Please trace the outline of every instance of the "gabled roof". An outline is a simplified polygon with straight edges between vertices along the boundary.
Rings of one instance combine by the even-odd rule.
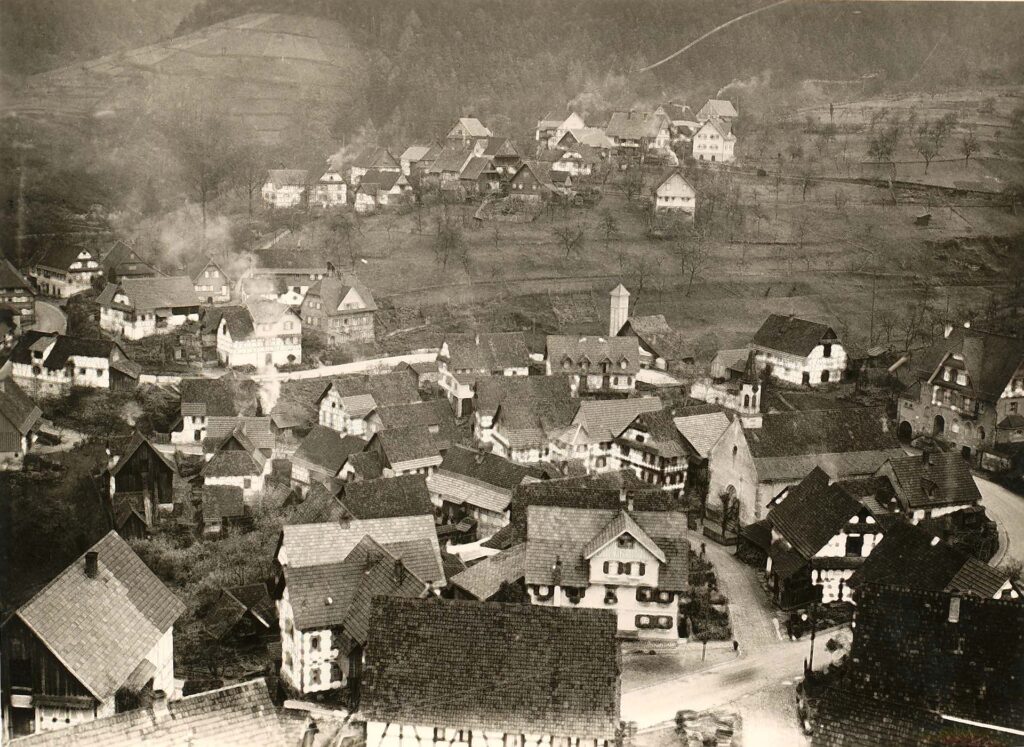
[[[253,270],[256,275],[263,273],[279,273],[292,274],[327,273],[330,258],[326,252],[313,249],[284,248],[279,246],[265,249],[257,249],[253,253],[257,261]]]
[[[203,521],[208,521],[239,518],[245,515],[245,506],[242,488],[230,485],[204,485],[200,491],[202,502]]]
[[[426,515],[433,516],[433,507],[431,502],[426,480],[423,475],[412,474],[393,477],[349,482],[343,485],[337,500],[346,512],[354,518],[361,520]]]
[[[913,509],[970,504],[975,504],[981,500],[981,495],[968,464],[959,453],[934,451],[918,456],[907,456],[890,458],[887,463],[880,468],[879,473],[891,477],[892,486],[900,502],[905,509]]]
[[[709,455],[712,448],[718,441],[729,425],[729,420],[724,411],[717,411],[708,413],[676,416],[673,420],[676,428],[700,457],[706,459]]]
[[[523,402],[530,403],[534,406],[551,401],[564,402],[572,401],[568,377],[554,376],[529,376],[525,377],[485,376],[476,379],[476,388],[475,395],[477,412],[493,415],[504,402]]]
[[[736,136],[732,132],[731,124],[717,118],[711,118],[702,125],[698,131],[708,128],[712,129],[724,140],[736,140]]]
[[[140,708],[13,740],[11,744],[21,747],[134,747],[142,743],[149,747],[179,747],[186,744],[213,745],[220,747],[255,747],[259,745],[288,745],[300,743],[307,726],[307,718],[298,719],[281,713],[272,702],[266,682],[262,678],[190,695],[166,703],[168,715],[156,716],[152,708]]]
[[[569,363],[570,369],[566,373],[576,373],[575,369],[581,361],[587,360],[590,364],[588,371],[593,372],[599,371],[601,362],[607,359],[611,364],[609,374],[635,375],[640,367],[639,344],[636,337],[611,337],[564,335],[547,335],[546,340],[547,357],[553,373],[562,370],[565,362]],[[620,365],[624,360],[626,367]]]
[[[709,99],[701,108],[697,115],[701,117],[737,117],[738,114],[733,104],[729,100]]]
[[[522,581],[525,575],[526,545],[523,543],[483,559],[450,578],[451,584],[481,601],[487,601],[501,590],[503,585]]]
[[[466,505],[499,514],[507,509],[511,501],[511,491],[484,482],[467,476],[448,472],[443,469],[439,469],[427,478],[427,484],[431,493],[440,496],[444,502],[456,505]]]
[[[462,125],[463,128],[470,137],[490,137],[492,133],[479,119],[472,117],[463,117],[458,119],[457,124]]]
[[[528,479],[542,479],[544,475],[542,471],[536,468],[516,463],[492,453],[479,451],[460,445],[456,445],[445,453],[440,469],[450,474],[464,476],[509,491]]]
[[[144,446],[153,454],[173,473],[177,473],[177,467],[171,456],[161,451],[147,438],[140,431],[136,430],[125,448],[118,461],[110,470],[111,476],[116,476],[127,463],[135,452]]]
[[[745,436],[754,459],[869,451],[876,452],[892,452],[888,456],[906,454],[899,447],[895,434],[882,408],[848,408],[841,410],[801,411],[763,414],[761,427],[746,429]]]
[[[441,460],[439,446],[426,425],[414,425],[401,428],[395,428],[378,431],[371,439],[371,443],[367,446],[367,450],[372,450],[374,442],[378,443],[388,462],[391,466],[396,468],[409,463],[435,459],[439,464]]]
[[[319,297],[324,305],[324,313],[328,316],[358,313],[364,313],[368,311],[375,311],[377,307],[372,294],[368,288],[360,283],[356,277],[351,275],[343,278],[331,277],[326,277],[313,284],[307,293],[307,297]],[[362,301],[362,306],[355,309],[342,309],[341,305],[351,291],[355,291]]]
[[[482,156],[473,156],[464,166],[460,174],[460,178],[470,180],[476,180],[485,174],[498,174],[497,170],[493,162],[490,157]]]
[[[666,174],[656,185],[652,190],[656,194],[671,180],[678,178],[690,192],[695,192],[693,186],[688,182],[680,169],[673,169]]]
[[[809,355],[816,346],[821,344],[823,340],[838,341],[836,334],[829,325],[784,315],[772,314],[765,321],[753,337],[752,344],[758,347],[783,352],[802,357]]]
[[[443,148],[427,169],[427,174],[459,173],[473,154],[472,146],[465,146],[460,143],[450,143]]]
[[[164,308],[200,306],[200,302],[191,279],[186,275],[173,277],[122,277],[117,284],[108,284],[96,299],[97,305],[106,306],[115,305],[114,297],[119,291],[129,298],[129,307],[139,311],[151,311]]]
[[[587,127],[585,128],[571,129],[563,136],[562,141],[566,140],[566,138],[571,137],[580,144],[597,149],[610,149],[614,147],[614,143],[605,133],[602,129],[595,127]]]
[[[267,182],[273,185],[274,189],[280,189],[286,186],[298,186],[305,187],[309,180],[308,171],[304,169],[272,169],[267,171]]]
[[[257,476],[263,473],[267,458],[254,444],[241,427],[236,427],[214,452],[213,457],[202,467],[201,474],[205,477],[244,477]],[[239,449],[226,448],[230,442],[236,442],[243,448]]]
[[[10,261],[5,258],[0,258],[0,289],[15,289],[31,291],[31,286],[27,280],[14,266]]]
[[[620,431],[616,436],[621,439],[633,443],[626,434],[627,428],[635,428],[648,434],[639,448],[648,448],[657,452],[659,456],[667,458],[686,457],[692,453],[688,445],[676,428],[670,412],[663,409],[640,413],[634,420]]]
[[[115,274],[122,276],[140,275],[142,276],[159,274],[156,268],[150,263],[141,257],[138,252],[124,241],[118,239],[102,259],[101,264],[106,275]],[[132,267],[132,265],[141,265],[141,267]],[[127,263],[129,267],[121,267]]]
[[[182,416],[217,416],[232,417],[240,414],[234,400],[234,392],[226,380],[202,378],[183,378],[179,385]]]
[[[384,430],[419,426],[426,426],[430,432],[434,442],[439,450],[447,450],[458,438],[456,422],[450,405],[443,399],[378,407],[375,411]]]
[[[487,137],[481,155],[489,158],[500,157],[515,157],[520,155],[515,145],[511,139],[501,136],[491,136]]]
[[[962,358],[969,379],[969,383],[980,399],[986,402],[993,402],[998,399],[1020,366],[1024,364],[1024,340],[972,329],[955,328],[948,338],[941,339],[931,347],[913,354],[913,365],[920,381],[928,381],[947,355],[956,355]]]
[[[186,273],[194,282],[198,281],[204,271],[211,266],[216,268],[228,281],[232,280],[224,269],[215,261],[211,258],[205,255],[200,255],[188,263],[186,267]]]
[[[491,373],[500,372],[508,368],[526,367],[529,363],[529,350],[522,332],[505,332],[503,333],[483,333],[459,335],[448,335],[443,339],[442,348],[447,345],[449,368],[454,371],[463,370],[485,371]]]
[[[349,165],[353,167],[367,169],[400,169],[400,165],[387,148],[379,147],[370,147],[362,150],[353,161]]]
[[[256,583],[230,588],[222,588],[216,591],[208,604],[201,608],[200,613],[204,630],[217,641],[225,638],[246,615],[250,615],[260,622],[270,631],[276,616],[275,606],[265,583]]]
[[[662,563],[666,562],[665,554],[626,511],[620,510],[610,522],[583,547],[583,557],[588,560],[621,536],[628,535],[646,549]]]
[[[389,170],[382,170],[374,168],[368,170],[361,176],[357,190],[360,192],[383,191],[389,191],[397,185],[402,186],[409,184],[401,171]]]
[[[808,560],[828,544],[830,540],[842,531],[846,524],[864,508],[862,504],[847,492],[841,485],[831,484],[828,474],[816,467],[797,485],[791,488],[784,500],[769,511],[767,518],[771,525],[804,560]]]
[[[76,262],[89,260],[79,260],[79,255],[83,253],[89,254],[91,259],[99,264],[99,255],[97,251],[91,248],[64,243],[60,243],[49,248],[33,265],[38,266],[43,266],[65,271],[70,270],[70,266]],[[89,271],[96,272],[97,267]]]
[[[23,436],[33,428],[42,416],[42,412],[34,402],[12,379],[0,380],[0,417],[5,419]]]
[[[608,442],[622,433],[640,414],[657,411],[662,408],[662,401],[657,397],[640,397],[636,398],[605,400],[584,400],[579,403],[579,407],[571,424],[566,430],[566,435],[575,439],[575,443],[589,443]],[[578,432],[572,432],[578,428]]]
[[[33,364],[32,349],[39,349],[53,341],[53,347],[43,362],[43,367],[51,371],[63,368],[72,357],[83,356],[110,359],[116,350],[121,356],[120,363],[124,365],[126,373],[137,368],[125,355],[120,346],[112,340],[100,338],[87,338],[28,330],[20,338],[8,357],[13,363]]]
[[[389,723],[419,724],[504,732],[572,735],[587,739],[614,740],[619,724],[619,665],[615,616],[604,610],[554,608],[531,605],[391,598],[379,601],[373,610],[367,647],[367,675],[359,706],[367,720]]]
[[[339,432],[321,425],[314,425],[308,434],[302,441],[292,457],[293,461],[306,463],[322,470],[333,476],[338,474],[348,457],[353,453],[362,451],[367,443],[364,439],[351,435],[342,436]]]
[[[119,535],[111,531],[89,549],[98,553],[98,570],[94,579],[85,574],[85,553],[73,562],[15,613],[82,685],[99,700],[110,698],[122,686],[184,610],[184,606],[146,566]]]
[[[243,433],[252,447],[268,452],[274,448],[276,441],[271,425],[272,419],[268,416],[220,416],[215,415],[207,417],[207,436],[203,446],[206,451],[213,451],[220,447],[223,442],[237,432]]]
[[[610,138],[634,140],[632,139],[652,138],[656,137],[663,127],[668,126],[669,122],[668,117],[650,112],[627,111],[613,112],[605,130],[606,135]]]
[[[317,404],[333,390],[340,398],[342,406],[351,417],[364,417],[377,408],[384,406],[415,403],[421,401],[415,382],[407,374],[400,372],[392,372],[387,374],[349,375],[332,378],[317,398]]]
[[[417,162],[427,156],[430,151],[432,146],[426,145],[413,145],[406,148],[402,153],[398,159],[401,161]]]

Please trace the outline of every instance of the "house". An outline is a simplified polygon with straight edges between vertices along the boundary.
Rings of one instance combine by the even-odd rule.
[[[833,481],[822,469],[815,467],[801,482],[787,490],[784,497],[767,513],[766,528],[770,534],[766,569],[770,588],[777,604],[784,608],[800,606],[815,601],[828,602],[849,600],[847,582],[882,539],[883,522],[888,515],[870,495],[860,501],[856,485]]]
[[[32,328],[35,323],[35,293],[27,279],[14,266],[9,260],[3,257],[0,261],[0,306],[6,306],[12,308],[16,328],[22,332]]]
[[[889,584],[909,589],[977,596],[984,599],[1019,599],[1021,590],[1019,585],[1011,580],[1007,571],[986,564],[940,539],[924,528],[902,521],[897,521],[887,528],[884,537],[871,555],[867,557],[849,580],[850,587],[857,589],[873,584]]]
[[[476,118],[472,117],[461,117],[455,124],[446,135],[446,139],[449,143],[454,142],[460,142],[465,145],[470,145],[476,140],[482,138],[490,138],[494,134]]]
[[[522,163],[522,157],[514,142],[510,138],[500,137],[490,137],[483,139],[479,139],[475,141],[473,149],[474,156],[481,157],[489,160],[493,165],[501,179],[506,179],[511,176]]]
[[[66,298],[91,288],[94,280],[100,278],[103,274],[98,251],[86,247],[63,244],[49,249],[38,259],[32,263],[28,271],[29,276],[33,279],[41,294],[58,298]]]
[[[335,498],[340,508],[339,517],[360,520],[381,519],[415,516],[433,516],[433,509],[426,479],[420,473],[399,476],[344,483]]]
[[[661,409],[640,412],[628,425],[615,435],[613,450],[616,468],[632,470],[640,480],[659,486],[677,497],[682,497],[687,481],[688,465],[694,453],[675,425],[670,410]]]
[[[324,332],[332,345],[347,342],[371,342],[375,339],[374,322],[377,306],[371,292],[354,276],[340,277],[326,277],[315,282],[305,294],[299,311],[302,323],[311,329]]]
[[[636,377],[640,367],[639,344],[636,337],[593,337],[570,335],[547,335],[546,340],[546,375],[563,374],[572,376],[574,390],[591,393],[600,392],[628,393],[634,390]]]
[[[553,149],[560,150],[573,150],[580,147],[586,148],[603,159],[615,148],[615,144],[605,133],[601,128],[590,127],[568,129],[555,144]]]
[[[42,412],[32,399],[22,390],[12,378],[0,379],[0,461],[23,458],[35,441],[36,430],[42,417]]]
[[[313,190],[313,202],[321,208],[331,208],[347,205],[347,186],[341,173],[333,168],[329,168],[321,176]]]
[[[722,349],[717,352],[710,365],[710,372],[712,380],[716,382],[726,382],[741,379],[747,372],[747,365],[751,352],[749,347],[734,349]],[[756,373],[756,366],[751,366],[751,373]]]
[[[481,559],[450,578],[450,585],[453,590],[455,599],[467,599],[485,602],[519,602],[528,599],[525,584],[527,545],[523,543]]]
[[[754,335],[751,345],[758,371],[767,370],[773,378],[790,384],[812,386],[841,380],[847,365],[847,354],[840,340],[832,328],[825,324],[785,315],[771,314]]]
[[[9,356],[12,375],[19,385],[31,392],[52,394],[65,392],[74,386],[120,390],[134,389],[140,374],[140,367],[128,358],[119,344],[111,340],[75,337],[53,333],[46,333],[32,330],[22,335]]]
[[[846,662],[831,676],[823,677],[800,693],[798,708],[813,745],[836,747],[855,744],[881,744],[902,747],[947,744],[980,744],[1004,747],[1020,744],[1024,728],[1020,676],[1024,663],[1024,604],[945,592],[931,592],[878,584],[867,587],[858,593],[857,623]]]
[[[689,457],[687,472],[689,483],[699,485],[707,485],[709,478],[709,459],[711,450],[728,427],[730,420],[722,408],[715,406],[703,405],[677,409],[673,418],[674,425],[687,444]]]
[[[653,189],[655,212],[679,212],[692,216],[696,209],[696,192],[679,170],[675,169],[667,174]]]
[[[427,184],[442,189],[450,189],[459,186],[460,175],[470,159],[474,157],[472,146],[457,141],[446,144],[433,161],[425,170],[424,177]]]
[[[552,178],[560,179],[562,173],[567,174],[571,179],[575,180],[581,177],[591,176],[601,161],[601,157],[595,149],[586,145],[566,145],[564,148],[560,148],[561,154],[558,159],[551,163]]]
[[[584,747],[603,747],[614,744],[620,727],[619,690],[620,656],[615,638],[614,616],[603,610],[577,610],[469,601],[423,600],[396,598],[378,600],[370,617],[366,664],[366,680],[359,709],[366,719],[366,743],[381,747],[407,747],[427,743],[452,743],[475,747],[493,744],[517,744],[527,747],[564,743]],[[471,693],[471,697],[454,697],[460,693]]]
[[[609,337],[635,337],[639,343],[640,367],[666,370],[670,364],[687,364],[693,362],[693,355],[690,346],[681,333],[671,327],[663,315],[629,316],[629,291],[620,283],[610,293]]]
[[[202,302],[209,304],[230,302],[231,298],[231,286],[233,281],[217,262],[206,256],[201,256],[187,266],[187,274],[192,280],[195,292]]]
[[[12,741],[18,747],[134,747],[141,743],[155,747],[169,747],[188,744],[224,747],[245,747],[259,745],[286,745],[290,747],[305,745],[303,736],[312,732],[315,723],[305,711],[300,716],[279,710],[271,699],[266,681],[261,678],[188,695],[180,699],[168,702],[165,695],[155,694],[149,705],[51,732],[44,732]]]
[[[547,177],[548,171],[541,168],[541,164],[536,161],[524,161],[522,165],[518,168],[509,181],[509,196],[514,199],[530,203],[537,203],[547,199],[554,193],[554,187]]]
[[[502,333],[476,333],[468,335],[448,335],[443,340],[437,356],[439,386],[451,404],[457,418],[469,414],[476,389],[476,380],[482,376],[527,376],[529,372],[529,354],[524,335],[519,332]]]
[[[102,257],[101,264],[103,275],[107,281],[112,283],[124,278],[133,277],[155,277],[161,274],[154,265],[148,262],[131,246],[122,240],[117,240]]]
[[[426,482],[430,499],[445,523],[456,524],[468,517],[476,523],[478,537],[488,537],[507,525],[509,519],[508,512],[514,488],[524,482],[542,479],[545,475],[542,470],[513,462],[498,455],[456,445],[447,451],[437,471],[428,476]]]
[[[872,476],[888,458],[905,456],[883,411],[875,408],[849,408],[844,410],[797,411],[735,416],[710,452],[708,505],[718,504],[725,497],[723,506],[738,513],[735,517],[744,525],[763,518],[768,504],[783,488],[798,483],[816,466],[838,480]]]
[[[697,113],[696,118],[698,122],[703,123],[714,118],[717,118],[723,121],[730,122],[739,116],[733,104],[727,100],[709,99],[701,108]]]
[[[566,117],[548,115],[537,123],[535,134],[535,140],[542,143],[543,147],[552,148],[559,142],[566,132],[573,130],[578,130],[586,128],[584,119],[577,112],[572,112]]]
[[[191,278],[187,276],[171,277],[126,277],[115,283],[109,283],[97,297],[96,302],[100,308],[99,327],[112,334],[119,334],[130,340],[137,340],[148,336],[170,332],[189,322],[198,322],[200,315],[200,301]]]
[[[406,203],[412,191],[412,186],[406,177],[401,171],[370,169],[361,176],[359,184],[355,189],[354,207],[357,212],[364,213],[374,212],[378,207],[396,206]]]
[[[181,427],[174,426],[170,434],[171,442],[177,444],[201,444],[208,436],[207,426],[209,418],[220,417],[234,418],[240,414],[239,409],[236,404],[234,391],[227,379],[184,378],[179,382]]]
[[[339,474],[343,465],[351,454],[362,451],[368,443],[358,436],[347,435],[343,436],[336,431],[321,425],[314,425],[292,456],[291,485],[304,496],[314,482],[323,483]]]
[[[275,300],[293,307],[299,307],[307,291],[314,282],[334,273],[334,264],[324,251],[296,249],[275,248],[256,250],[253,254],[256,264],[246,272],[246,276],[240,286],[244,298],[254,296],[268,300]]]
[[[703,123],[692,137],[692,158],[697,161],[706,161],[722,163],[732,163],[735,159],[735,151],[736,136],[732,133],[730,124],[718,118],[712,118]]]
[[[618,633],[624,637],[674,642],[678,640],[679,598],[688,590],[689,554],[685,515],[680,513],[568,508],[531,505],[527,510],[527,551],[525,580],[532,605],[561,607],[574,606],[615,611]]]
[[[172,512],[175,502],[174,482],[179,470],[172,454],[163,453],[146,437],[136,430],[116,462],[109,470],[111,495],[126,494],[142,495],[142,511],[147,527],[151,527],[157,522],[157,512]]]
[[[246,503],[252,503],[263,490],[266,478],[271,472],[271,462],[263,452],[245,432],[242,427],[236,427],[228,437],[224,438],[209,457],[200,472],[204,486],[226,485],[241,488]]]
[[[431,475],[443,461],[442,451],[437,440],[426,425],[414,425],[406,427],[380,430],[371,437],[362,454],[354,454],[347,460],[339,476],[345,480],[368,479],[415,474]]]
[[[401,153],[398,160],[400,165],[401,173],[408,177],[412,175],[414,170],[418,173],[422,173],[433,161],[440,149],[438,145],[411,145]]]
[[[886,479],[889,494],[895,497],[902,512],[912,523],[946,515],[978,505],[982,497],[968,464],[959,453],[924,450],[920,456],[903,456],[891,458],[879,467],[874,476]]]
[[[298,364],[302,359],[302,324],[298,315],[286,306],[274,301],[256,300],[245,306],[231,306],[222,308],[223,315],[217,334],[217,356],[222,364],[232,368],[247,365],[257,368]]]
[[[223,442],[238,431],[248,438],[253,448],[257,449],[268,459],[273,455],[276,445],[276,436],[273,429],[271,416],[258,416],[241,415],[237,416],[208,416],[206,435],[203,441],[203,452],[207,459],[219,449]]]
[[[656,397],[639,397],[623,399],[582,400],[578,405],[576,412],[568,426],[553,435],[550,451],[551,460],[557,463],[578,465],[586,473],[618,469],[620,453],[614,442],[641,413],[661,410],[662,402]]]
[[[349,170],[349,182],[353,189],[358,186],[364,174],[371,170],[383,172],[395,172],[402,173],[401,165],[394,157],[387,148],[377,147],[369,147],[360,152],[350,165]]]
[[[656,114],[660,113],[666,116],[670,119],[672,126],[677,132],[684,128],[689,128],[696,129],[699,125],[697,115],[693,112],[692,108],[684,103],[674,102],[666,102],[658,107],[655,111]]]
[[[496,453],[520,462],[539,461],[549,448],[548,434],[570,425],[579,403],[572,397],[569,380],[564,377],[518,377],[490,376],[479,378],[476,383],[476,395],[474,401],[474,438],[483,444],[490,444]]]
[[[631,154],[638,156],[648,149],[667,149],[671,140],[670,121],[666,115],[632,110],[613,112],[605,129],[606,136],[613,141],[620,154],[626,155]]]
[[[361,436],[371,436],[368,417],[380,407],[417,403],[421,401],[415,383],[405,373],[393,372],[385,374],[361,375],[348,375],[332,378],[316,401],[319,414],[319,423],[340,433]]]
[[[120,537],[111,530],[4,621],[2,626],[3,720],[9,737],[54,730],[112,715],[131,707],[146,692],[174,693],[173,625],[185,608]]]
[[[217,589],[203,605],[198,614],[204,630],[211,639],[230,645],[249,645],[278,635],[278,624],[275,603],[268,590],[266,582]]]
[[[998,452],[1001,447],[1024,442],[1024,341],[1010,337],[972,329],[947,326],[944,337],[926,350],[914,353],[911,362],[914,384],[900,396],[898,408],[899,433],[904,440],[924,434],[932,436],[955,446],[967,457],[978,460],[982,466],[998,468],[1001,461]]]
[[[245,517],[245,501],[243,488],[236,485],[222,484],[208,484],[199,489],[198,494],[200,498],[200,523],[203,536],[223,536],[230,527],[240,524]]]
[[[382,430],[420,426],[426,427],[440,450],[448,450],[459,438],[454,416],[448,404],[444,400],[436,399],[428,401],[382,406],[376,408],[366,417],[366,430],[369,436]]]
[[[490,158],[483,156],[474,156],[467,162],[459,176],[462,188],[469,194],[486,195],[499,191],[502,177],[501,172]]]
[[[308,199],[307,191],[309,182],[308,171],[303,169],[272,169],[267,172],[267,179],[262,188],[261,193],[265,205],[272,208],[288,208],[302,206]]]

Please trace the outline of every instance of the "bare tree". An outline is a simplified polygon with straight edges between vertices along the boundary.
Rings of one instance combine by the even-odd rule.
[[[603,210],[598,226],[604,237],[604,240],[606,245],[614,238],[618,236],[619,232],[619,228],[618,221],[613,213],[609,210]]]
[[[247,197],[249,218],[253,218],[255,197],[258,195],[267,175],[265,156],[261,149],[256,145],[256,139],[248,140],[239,148],[233,176],[233,182]]]
[[[969,158],[978,150],[979,144],[976,135],[975,130],[973,126],[968,126],[966,130],[961,135],[959,145],[959,149],[965,158],[965,165],[969,162]]]
[[[450,214],[446,211],[442,216],[438,217],[436,231],[432,244],[435,260],[441,264],[442,270],[446,270],[449,264],[453,262],[460,262],[464,267],[468,267],[469,261],[468,247],[464,239],[461,226],[453,220]]]
[[[703,229],[693,225],[676,243],[675,248],[680,261],[680,270],[687,282],[687,297],[691,294],[693,284],[696,278],[700,277],[710,257],[710,250],[707,232]]]
[[[914,137],[914,147],[926,162],[925,173],[927,174],[931,161],[940,151],[947,136],[947,126],[944,119],[933,123],[922,123],[918,128]]]
[[[565,258],[567,258],[572,254],[581,255],[585,244],[585,228],[581,225],[566,225],[553,228],[551,232],[561,248],[565,251]]]

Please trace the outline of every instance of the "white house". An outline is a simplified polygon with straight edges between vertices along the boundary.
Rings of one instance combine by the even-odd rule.
[[[813,386],[821,384],[841,381],[847,366],[847,354],[840,340],[832,328],[825,324],[784,315],[771,314],[755,334],[751,343],[758,371],[768,370],[773,378],[792,384]]]
[[[657,397],[637,397],[623,399],[601,400],[590,399],[581,401],[572,422],[552,439],[550,451],[552,460],[558,462],[571,462],[580,465],[587,473],[619,469],[620,453],[613,441],[642,413],[661,411],[663,402]]]
[[[201,302],[209,304],[230,302],[232,280],[218,264],[210,258],[204,256],[199,258],[188,266],[188,274],[192,280],[195,291]]]
[[[103,276],[99,252],[88,248],[63,244],[49,250],[29,268],[28,275],[33,278],[42,294],[62,298],[67,298],[75,294],[89,289],[95,279]]]
[[[71,387],[83,387],[113,389],[134,389],[140,374],[140,367],[128,358],[121,347],[116,342],[106,339],[82,338],[30,330],[21,336],[8,358],[11,365],[11,372],[17,383],[33,393],[55,394],[64,392]]]
[[[732,163],[735,159],[734,149],[737,137],[732,133],[729,125],[720,119],[709,119],[697,130],[692,139],[692,153],[694,160],[724,163]]]
[[[255,499],[263,490],[266,477],[271,473],[272,463],[257,446],[242,427],[237,427],[220,443],[209,457],[201,471],[204,485],[220,485],[233,486],[242,489],[244,499],[249,502]]]
[[[395,206],[403,203],[412,190],[412,186],[406,177],[401,171],[370,169],[363,173],[359,183],[355,190],[355,211],[362,213],[372,212],[379,207]]]
[[[549,115],[544,119],[538,121],[535,133],[535,140],[542,143],[546,148],[553,148],[566,133],[571,130],[580,130],[586,128],[585,120],[576,112],[572,112],[566,117],[553,117]]]
[[[383,407],[412,404],[421,401],[416,385],[407,374],[398,372],[366,375],[359,374],[336,377],[326,386],[317,401],[319,423],[344,435],[353,435],[364,437],[371,435],[369,421],[371,414]]]
[[[636,376],[640,368],[640,355],[639,344],[636,337],[609,337],[562,335],[548,335],[546,339],[546,372],[548,376],[561,374],[572,376],[575,391],[604,392],[629,392],[635,389]]]
[[[153,335],[171,332],[189,322],[199,322],[200,303],[192,280],[187,276],[171,277],[124,277],[118,282],[108,284],[96,299],[100,312],[99,327],[110,334],[119,334],[130,340],[136,340]]]
[[[302,205],[307,196],[308,171],[301,169],[270,169],[268,173],[267,179],[262,188],[262,197],[265,204],[270,207],[277,208],[296,207]]]
[[[532,505],[527,508],[527,556],[525,581],[532,605],[605,609],[616,613],[618,633],[637,638],[676,642],[679,638],[679,600],[688,589],[689,553],[685,515],[680,513],[630,511],[626,505],[618,509],[587,509]]]
[[[300,363],[302,358],[302,325],[298,315],[287,306],[274,301],[256,300],[245,306],[224,307],[217,333],[217,350],[219,362],[230,367],[249,365],[258,369],[268,366],[280,366]]]
[[[664,212],[668,211],[685,213],[692,216],[696,208],[696,193],[694,189],[686,180],[680,171],[673,169],[654,189],[654,212]]]
[[[331,167],[320,178],[314,188],[314,203],[323,208],[343,206],[347,203],[347,186],[342,175]]]
[[[395,158],[388,149],[379,147],[369,147],[359,153],[349,166],[349,184],[354,188],[360,184],[363,175],[372,170],[384,172],[402,172],[401,164]]]

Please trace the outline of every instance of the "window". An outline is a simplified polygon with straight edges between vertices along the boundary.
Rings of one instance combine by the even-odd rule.
[[[456,733],[455,742],[470,742],[472,739],[472,731],[465,729],[459,729]]]
[[[319,667],[315,667],[310,669],[310,685],[321,685],[321,672]]]
[[[1014,414],[1018,412],[1018,403],[1016,402],[1012,402],[1010,403],[1009,404],[1009,412]]]
[[[949,367],[944,367],[942,376],[944,381],[950,381],[952,377],[952,369],[948,368]]]
[[[823,357],[827,358],[831,358],[832,348],[832,344],[828,343],[823,345]]]
[[[607,575],[611,573],[611,565],[612,565],[611,561],[604,561],[603,566],[603,573]]]
[[[433,732],[433,738],[434,742],[441,742],[445,741],[445,733],[446,731],[444,727],[434,727]]]
[[[252,481],[251,478],[244,478],[243,485],[244,489],[251,489],[252,485]]]
[[[311,651],[320,651],[320,636],[316,634],[315,635],[311,635],[309,640],[310,646]]]
[[[81,367],[83,368],[79,368],[79,375],[81,376],[85,376],[87,372],[87,368]]]
[[[636,600],[642,602],[648,602],[652,600],[653,596],[653,590],[648,587],[638,587],[636,591]]]
[[[848,535],[846,539],[846,556],[851,557],[860,557],[862,554],[864,539],[862,535]]]
[[[651,626],[651,617],[647,615],[638,615],[635,619],[635,624],[637,628],[647,628]]]
[[[659,628],[669,630],[672,626],[672,618],[669,616],[659,616],[657,619],[657,624]]]
[[[506,734],[504,740],[504,747],[522,747],[524,742],[524,738],[522,734]]]
[[[605,588],[604,605],[613,605],[617,604],[617,587],[612,586],[608,586]]]
[[[967,385],[967,379],[966,372],[962,371],[958,371],[956,374],[956,382],[958,385],[965,386]]]
[[[821,374],[821,379],[820,379],[822,383],[828,382],[830,379],[830,373],[828,370],[824,370]]]

